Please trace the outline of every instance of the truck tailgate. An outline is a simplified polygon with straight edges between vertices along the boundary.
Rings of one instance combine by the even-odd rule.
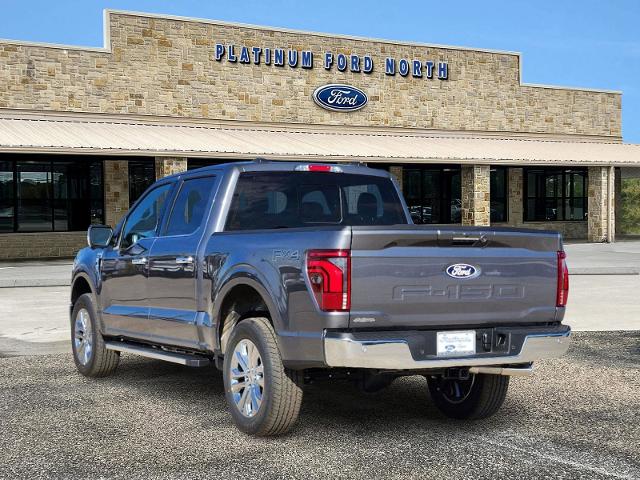
[[[351,311],[350,328],[383,328],[488,325],[551,322],[556,318],[557,250],[563,250],[559,233],[519,229],[506,229],[463,227],[442,228],[409,225],[388,227],[352,227]]]

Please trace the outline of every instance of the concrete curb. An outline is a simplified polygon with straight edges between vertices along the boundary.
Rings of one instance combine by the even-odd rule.
[[[15,280],[0,279],[0,288],[13,288],[36,287],[48,287],[59,286],[70,287],[70,281],[65,279],[66,280],[58,279],[13,279]]]
[[[640,275],[640,269],[635,267],[585,267],[573,268],[569,267],[569,271],[570,275]]]

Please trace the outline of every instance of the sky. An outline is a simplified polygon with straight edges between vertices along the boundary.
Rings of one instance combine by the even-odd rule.
[[[503,0],[452,0],[448,1],[370,0],[243,1],[189,0],[2,0],[2,16],[0,20],[0,38],[90,46],[103,46],[102,10],[106,8],[168,14],[349,35],[522,52],[523,82],[623,91],[623,137],[625,142],[640,143],[640,0],[539,0],[531,1]]]

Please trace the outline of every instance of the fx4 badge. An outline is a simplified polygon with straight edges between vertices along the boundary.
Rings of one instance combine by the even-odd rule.
[[[468,264],[460,263],[458,264],[453,264],[446,268],[446,272],[450,277],[458,279],[473,278],[477,277],[480,273],[480,269]]]
[[[292,260],[296,261],[300,259],[299,250],[281,249],[273,249],[273,262]]]

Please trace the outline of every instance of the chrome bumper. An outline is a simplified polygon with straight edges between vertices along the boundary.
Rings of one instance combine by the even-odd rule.
[[[542,359],[559,357],[566,353],[570,343],[570,331],[560,333],[536,334],[527,335],[519,353],[514,355],[492,356],[475,356],[451,358],[442,358],[423,360],[415,360],[412,355],[407,342],[401,339],[378,340],[372,341],[360,341],[344,335],[339,338],[325,336],[324,341],[325,362],[328,366],[335,367],[406,370],[414,370],[456,367],[476,367],[519,364],[526,364]],[[506,371],[510,370],[495,368],[497,374],[499,370]],[[473,369],[484,372],[489,369]],[[500,374],[509,374],[504,371]]]

